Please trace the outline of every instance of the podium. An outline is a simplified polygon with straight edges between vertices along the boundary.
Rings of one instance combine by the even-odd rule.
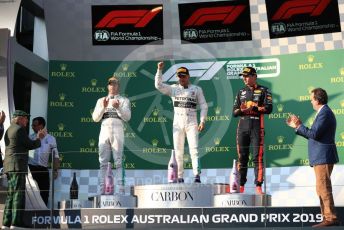
[[[134,195],[137,196],[137,208],[172,208],[195,207],[213,207],[213,199],[214,189],[213,185],[207,184],[194,184],[174,183],[169,184],[146,185],[138,186],[134,186]]]
[[[169,184],[143,185],[136,186],[132,186],[130,194],[120,195],[122,194],[108,195],[98,195],[90,197],[86,200],[64,200],[58,203],[58,209],[70,209],[93,208],[107,209],[112,208],[155,208],[173,208],[212,207],[220,207],[224,208],[233,207],[264,207],[271,206],[271,195],[266,194],[262,195],[235,193],[229,193],[228,184],[201,184],[195,183],[191,184],[181,183],[173,183]]]
[[[135,196],[129,195],[124,195],[117,194],[113,195],[101,195],[90,197],[89,198],[89,199],[92,203],[92,207],[95,208],[135,208],[137,205],[137,199]]]
[[[271,206],[271,195],[260,195],[250,194],[232,193],[228,194],[215,195],[214,198],[214,203],[213,207],[254,207]]]
[[[58,209],[77,209],[86,208],[90,208],[92,207],[92,203],[91,202],[87,200],[71,199],[69,200],[63,200],[59,202],[58,203]]]

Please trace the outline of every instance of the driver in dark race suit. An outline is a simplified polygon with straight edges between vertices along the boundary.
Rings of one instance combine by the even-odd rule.
[[[198,145],[198,133],[204,129],[208,107],[201,88],[197,86],[190,84],[189,80],[190,76],[187,68],[181,67],[177,69],[177,75],[179,80],[179,84],[168,85],[162,82],[162,71],[164,66],[164,62],[159,62],[157,66],[157,72],[155,76],[155,86],[160,92],[169,96],[172,98],[174,109],[173,132],[174,149],[175,151],[178,168],[178,182],[183,184],[184,165],[183,161],[185,137],[187,138],[189,147],[195,183],[201,183],[200,177],[201,169],[199,160]],[[197,117],[197,104],[200,108],[200,123],[198,126]]]
[[[239,91],[234,101],[233,112],[234,117],[240,116],[240,119],[238,123],[237,134],[237,139],[238,163],[238,167],[240,178],[240,192],[244,193],[244,186],[247,180],[247,175],[249,156],[249,147],[252,146],[255,178],[256,190],[256,194],[263,194],[262,188],[264,172],[263,158],[264,150],[264,114],[270,114],[272,111],[272,94],[268,88],[257,84],[257,74],[255,69],[251,67],[245,67],[240,75],[243,77],[245,87],[240,90]]]

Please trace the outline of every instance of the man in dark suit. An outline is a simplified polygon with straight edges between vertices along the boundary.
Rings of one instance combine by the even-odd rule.
[[[336,119],[332,111],[327,105],[328,97],[326,91],[320,88],[316,88],[311,91],[310,99],[314,110],[317,112],[316,117],[310,129],[302,124],[301,120],[297,116],[293,115],[288,118],[287,123],[290,127],[294,128],[297,134],[307,139],[308,139],[308,151],[310,166],[314,168],[316,179],[316,191],[320,201],[321,212],[323,216],[323,221],[312,227],[318,227],[335,226],[339,225],[333,199],[331,179],[331,175],[335,162],[336,164],[339,160],[335,142],[336,123]]]
[[[5,120],[6,117],[4,112],[2,110],[0,113],[0,140],[2,139],[4,132],[4,128],[3,124]],[[0,148],[0,168],[4,167],[3,166],[2,157],[2,153]]]
[[[5,142],[4,174],[6,173],[8,181],[8,186],[7,195],[3,217],[3,224],[2,229],[11,228],[15,228],[23,226],[23,212],[25,208],[25,185],[26,179],[25,179],[28,169],[28,150],[34,149],[40,147],[41,143],[40,139],[44,137],[46,131],[41,130],[37,135],[37,140],[32,140],[29,138],[25,127],[27,126],[29,114],[20,110],[16,110],[13,115],[13,118],[9,127],[6,131],[4,138]]]

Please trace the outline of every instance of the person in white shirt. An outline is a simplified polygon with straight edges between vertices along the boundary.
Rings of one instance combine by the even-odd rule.
[[[183,161],[185,136],[187,138],[192,164],[195,183],[201,183],[200,176],[201,170],[198,151],[198,134],[205,128],[205,124],[208,108],[203,92],[201,87],[191,84],[189,80],[190,76],[187,67],[182,67],[178,68],[176,74],[178,78],[178,84],[169,85],[162,82],[162,73],[164,66],[164,62],[159,62],[157,65],[157,72],[155,76],[155,88],[159,90],[162,93],[171,97],[173,102],[174,111],[173,130],[173,136],[174,146],[178,168],[178,182],[183,184],[184,180],[183,176],[184,172]],[[197,122],[197,104],[200,108],[200,123]]]
[[[55,137],[48,134],[47,133],[41,141],[41,147],[29,151],[29,158],[28,165],[34,180],[36,181],[38,186],[40,190],[40,194],[46,206],[48,203],[50,187],[49,166],[49,159],[53,154],[54,174],[54,179],[58,178],[58,171],[60,164],[59,155],[58,151]],[[35,140],[39,130],[43,130],[45,128],[46,122],[43,117],[35,117],[32,121],[32,128],[34,133],[30,135],[30,139]]]
[[[98,178],[99,180],[99,187],[98,191],[101,195],[104,194],[104,184],[107,165],[111,160],[111,152],[113,156],[115,169],[115,183],[117,188],[116,193],[124,193],[124,178],[123,157],[124,135],[124,122],[128,122],[131,117],[131,113],[130,102],[128,98],[119,95],[120,84],[117,77],[110,77],[108,80],[108,95],[98,99],[95,108],[93,112],[92,117],[95,122],[101,122],[101,127],[98,144],[99,150],[99,157],[100,169]]]

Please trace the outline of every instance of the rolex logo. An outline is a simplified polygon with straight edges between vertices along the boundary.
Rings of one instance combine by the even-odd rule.
[[[60,67],[61,71],[66,71],[67,67],[67,64],[60,64]]]
[[[278,144],[282,144],[284,141],[285,137],[281,136],[278,136],[276,137]]]
[[[152,145],[153,147],[157,147],[157,146],[159,142],[157,139],[153,139],[152,141]]]
[[[159,113],[159,109],[157,108],[156,107],[153,111],[153,116],[157,116]]]
[[[215,138],[214,141],[214,143],[216,146],[220,144],[221,139],[219,138]]]
[[[341,76],[344,76],[344,67],[342,67],[342,69],[341,67],[339,71]]]
[[[218,115],[219,115],[221,111],[221,107],[217,106],[214,110],[215,110],[215,114]]]
[[[58,126],[58,130],[60,131],[64,131],[65,126],[64,125],[63,123],[60,123],[56,126]]]
[[[90,115],[92,116],[94,109],[93,108],[89,110]]]
[[[64,157],[64,155],[59,153],[59,158],[61,162],[63,161]]]
[[[307,89],[309,94],[311,94],[312,90],[315,89],[313,86],[309,86]]]
[[[316,57],[312,55],[308,55],[307,58],[308,62],[311,63],[314,61],[315,58]]]
[[[64,93],[60,93],[59,96],[60,101],[64,101],[66,96]]]
[[[91,82],[91,84],[94,88],[97,84],[97,79],[92,79]]]
[[[94,147],[95,146],[96,140],[94,139],[90,139],[89,142],[90,147]]]
[[[123,125],[123,131],[125,132],[127,129],[127,124],[125,122]]]
[[[340,106],[343,107],[344,107],[344,101],[343,99],[340,103]]]
[[[314,118],[312,116],[310,119],[309,117],[308,123],[311,127],[314,121]]]
[[[128,64],[124,64],[120,67],[122,67],[122,70],[126,72],[128,70],[129,66]]]
[[[344,132],[343,132],[340,134],[342,139],[344,140]]]
[[[284,108],[283,104],[278,104],[277,107],[278,112],[283,112],[283,108]]]

